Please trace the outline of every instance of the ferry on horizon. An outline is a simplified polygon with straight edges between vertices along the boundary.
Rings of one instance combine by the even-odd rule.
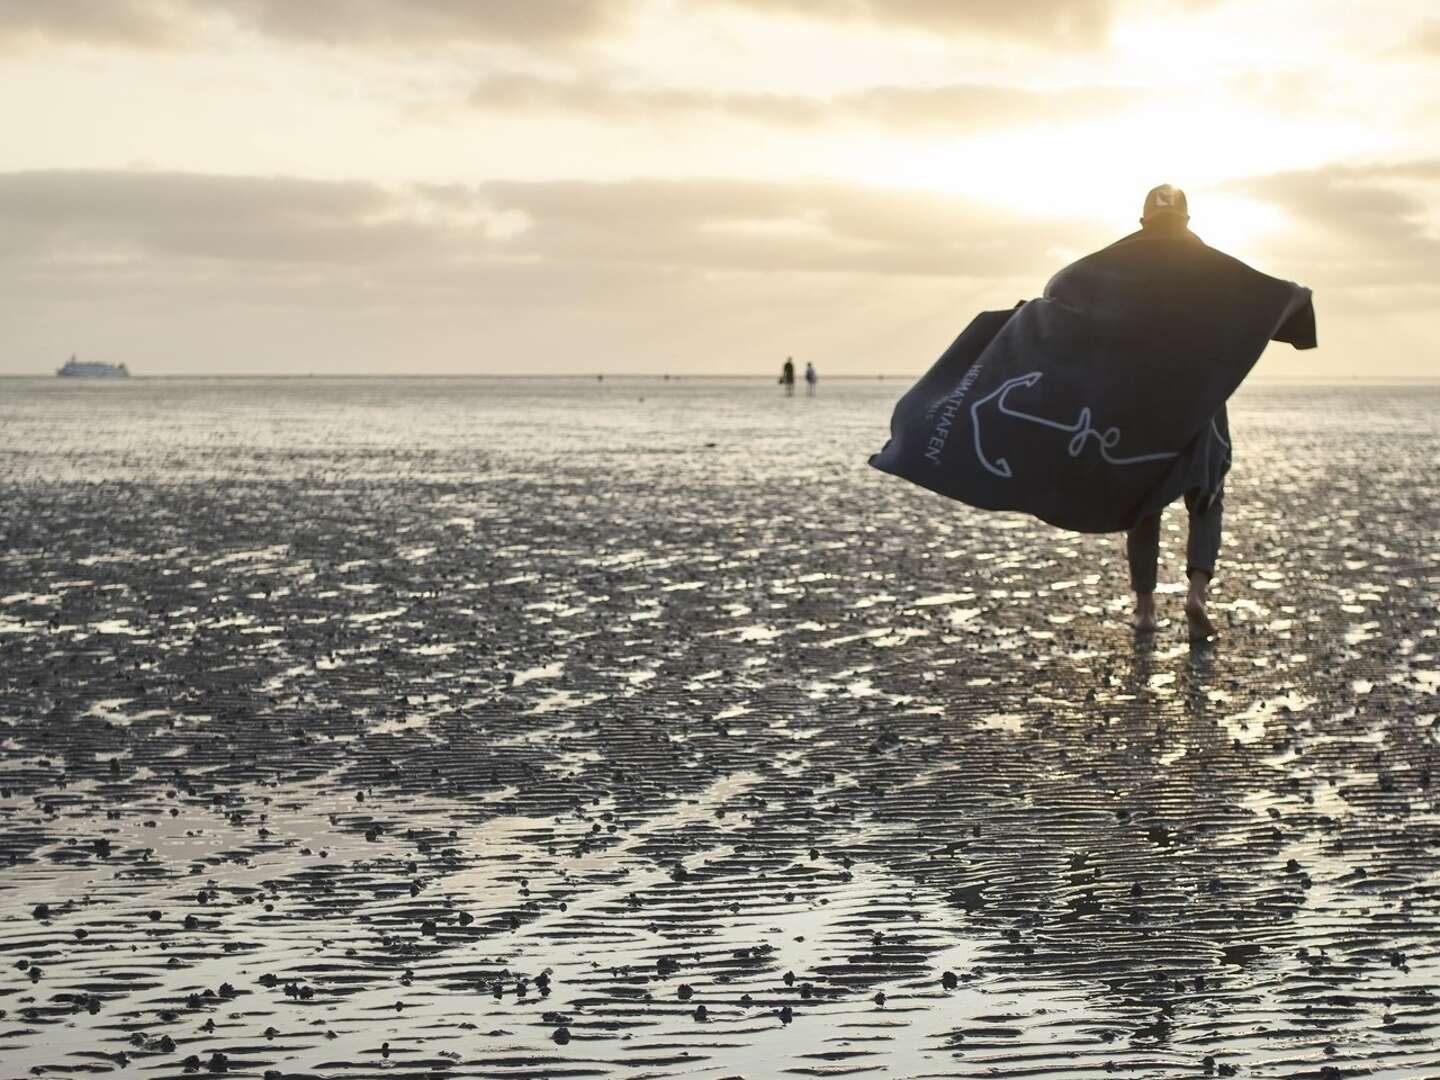
[[[113,364],[77,361],[74,354],[56,373],[58,377],[75,377],[128,378],[130,373],[125,363]]]

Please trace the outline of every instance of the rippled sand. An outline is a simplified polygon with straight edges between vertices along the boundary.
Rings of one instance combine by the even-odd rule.
[[[1184,643],[1179,593],[1161,596],[1169,621],[1150,645],[1131,641],[1120,539],[1064,535],[1029,520],[971,512],[864,468],[902,384],[825,384],[818,399],[781,399],[775,386],[692,382],[157,382],[106,385],[0,382],[0,860],[0,1074],[392,1077],[1136,1076],[1423,1077],[1440,1075],[1440,817],[1437,813],[1440,389],[1247,388],[1231,411],[1238,449],[1215,605],[1221,639],[1197,650]],[[1167,578],[1179,585],[1183,512],[1166,522]]]

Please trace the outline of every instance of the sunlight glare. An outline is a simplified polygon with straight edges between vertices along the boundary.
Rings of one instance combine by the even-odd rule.
[[[1195,196],[1236,177],[1303,166],[1305,161],[1293,155],[1268,116],[1229,104],[1198,103],[1179,109],[1153,108],[1067,127],[988,136],[950,145],[913,143],[901,149],[890,143],[889,155],[872,155],[863,167],[867,183],[923,189],[977,199],[998,209],[1041,218],[1090,220],[1118,227],[1136,228],[1141,199],[1150,187],[1166,181],[1191,192],[1197,230],[1243,247],[1278,223],[1280,215],[1251,201],[1228,196],[1194,203]],[[1214,216],[1223,207],[1225,219]]]

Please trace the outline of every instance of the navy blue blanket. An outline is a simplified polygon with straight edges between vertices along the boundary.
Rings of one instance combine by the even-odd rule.
[[[1262,274],[1186,233],[1164,235],[1138,232],[1059,271],[1042,295],[1009,311],[981,312],[895,408],[889,442],[869,460],[872,466],[978,508],[1023,511],[1063,528],[1085,532],[1123,531],[1192,488],[1216,492],[1231,461],[1224,405],[1273,338],[1303,349],[1316,345],[1314,313],[1309,289]]]

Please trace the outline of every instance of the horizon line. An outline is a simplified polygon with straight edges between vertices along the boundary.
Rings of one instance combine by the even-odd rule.
[[[619,380],[683,381],[688,380],[723,381],[755,381],[772,379],[772,374],[739,372],[723,373],[577,372],[544,374],[505,372],[484,373],[470,372],[423,372],[401,373],[349,372],[312,373],[245,373],[235,372],[132,374],[125,378],[103,377],[63,377],[53,373],[0,373],[0,379],[60,380],[105,384],[138,380],[156,381],[188,379],[249,380],[265,379],[307,381],[312,380],[368,379],[387,380],[416,379],[487,379],[517,381],[596,381]],[[1294,375],[1254,375],[1244,381],[1252,383],[1286,383],[1304,385],[1335,383],[1410,385],[1440,383],[1440,375],[1409,373],[1393,375],[1363,374],[1352,375],[1310,373]],[[824,376],[821,382],[865,382],[921,379],[924,371],[915,373],[836,374]]]

